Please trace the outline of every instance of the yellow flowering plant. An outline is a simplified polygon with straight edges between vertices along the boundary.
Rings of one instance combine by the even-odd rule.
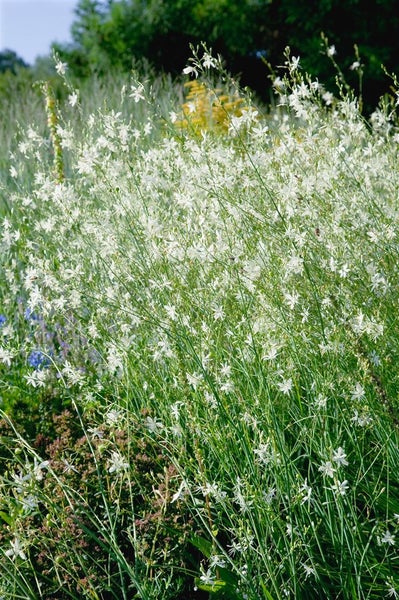
[[[220,134],[226,134],[229,129],[232,117],[241,117],[244,112],[249,110],[249,107],[245,105],[245,100],[240,96],[238,92],[230,93],[221,88],[214,88],[210,87],[204,82],[195,79],[185,83],[184,86],[187,91],[186,100],[182,105],[182,110],[180,118],[175,121],[175,126],[181,129],[190,129],[193,133],[197,135],[204,131],[210,131]]]

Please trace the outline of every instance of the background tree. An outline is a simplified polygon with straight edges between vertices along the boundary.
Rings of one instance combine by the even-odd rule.
[[[244,66],[243,59],[254,61],[257,49],[264,48],[264,41],[272,36],[265,22],[265,11],[272,0],[196,0],[174,0],[166,2],[159,0],[142,1],[138,0],[80,0],[76,12],[76,20],[72,27],[73,44],[67,48],[56,44],[55,48],[77,74],[83,74],[95,70],[100,72],[110,68],[130,69],[134,60],[145,57],[157,68],[176,74],[180,73],[191,53],[189,45],[204,41],[216,51],[222,53],[227,62],[228,67],[235,71]],[[265,76],[266,70],[258,58],[257,66]]]
[[[337,50],[337,60],[349,78],[349,83],[356,85],[356,73],[348,68],[355,61],[354,44],[358,45],[365,75],[365,92],[369,101],[374,102],[390,85],[381,69],[381,62],[390,70],[397,70],[399,63],[399,17],[395,0],[281,0],[150,0],[80,0],[76,12],[76,20],[72,27],[73,45],[56,48],[79,76],[95,71],[104,72],[111,67],[129,71],[134,60],[145,57],[157,68],[173,73],[180,73],[190,54],[189,44],[204,41],[225,58],[228,69],[234,73],[242,72],[242,84],[249,85],[261,93],[267,90],[267,70],[260,57],[266,56],[272,65],[281,65],[285,46],[290,46],[293,54],[300,54],[304,68],[333,87],[335,74],[333,66],[321,50],[321,32],[325,33]]]
[[[27,68],[28,66],[22,58],[18,56],[16,52],[12,50],[6,49],[0,52],[0,73],[5,73],[3,72],[9,71],[15,74],[18,68]]]
[[[329,82],[331,87],[335,73],[330,62],[320,50],[320,39],[322,31],[337,50],[336,59],[347,77],[350,84],[356,88],[358,78],[355,70],[349,68],[355,62],[354,43],[358,46],[364,73],[364,93],[369,104],[375,103],[382,94],[389,90],[389,81],[381,68],[382,63],[389,71],[399,71],[399,21],[398,4],[395,0],[278,0],[277,22],[283,24],[287,42],[295,53],[300,53],[303,68],[318,76],[325,83]]]
[[[12,101],[16,94],[22,94],[29,89],[32,83],[32,79],[30,69],[23,59],[17,55],[17,53],[12,50],[6,49],[0,52],[0,109],[4,108],[4,104]]]

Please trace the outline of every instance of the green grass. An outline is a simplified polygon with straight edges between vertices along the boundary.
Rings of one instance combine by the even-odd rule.
[[[399,590],[397,542],[399,525],[398,434],[398,206],[397,123],[395,113],[378,109],[367,123],[351,97],[333,99],[297,71],[289,62],[273,111],[256,111],[248,97],[242,116],[228,115],[228,133],[221,133],[209,117],[201,134],[189,121],[184,129],[174,124],[184,101],[181,86],[164,79],[134,75],[130,81],[91,81],[80,92],[80,104],[69,106],[66,92],[57,115],[65,180],[58,183],[53,174],[52,140],[47,131],[43,100],[32,112],[38,136],[29,135],[21,108],[19,138],[3,132],[13,156],[1,156],[16,173],[3,179],[0,310],[1,455],[0,506],[0,590],[3,598],[100,598],[187,599],[215,597],[232,600],[397,597]],[[201,62],[194,58],[207,86],[215,88]],[[192,106],[196,125],[202,108]]]

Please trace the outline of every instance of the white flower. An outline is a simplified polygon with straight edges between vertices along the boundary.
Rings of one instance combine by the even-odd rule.
[[[272,444],[268,438],[267,443],[261,443],[258,448],[254,449],[254,453],[257,457],[256,461],[260,464],[267,465],[271,463],[277,465],[281,463],[281,456],[279,452],[273,448]]]
[[[355,60],[349,68],[352,70],[357,70],[359,69],[361,65],[359,61],[357,60],[356,62]]]
[[[117,473],[121,471],[125,470],[129,467],[129,463],[124,460],[124,459],[119,452],[114,451],[113,450],[111,454],[111,458],[109,461],[109,465],[108,472],[111,473]]]
[[[204,53],[202,60],[202,63],[205,68],[215,68],[217,65],[217,60],[214,58],[208,53]]]
[[[220,368],[220,372],[221,376],[228,377],[231,375],[232,367],[227,363],[223,363]]]
[[[11,362],[14,356],[15,356],[15,352],[14,350],[10,350],[0,346],[0,362],[1,362],[7,366],[11,366]]]
[[[242,481],[238,476],[236,485],[234,487],[234,501],[238,504],[240,509],[243,513],[247,512],[252,505],[254,501],[245,497],[242,492]]]
[[[203,379],[203,378],[202,374],[198,373],[192,373],[194,374],[186,373],[186,375],[187,383],[193,387],[195,391],[196,390],[199,384]]]
[[[316,408],[323,409],[321,408],[326,408],[327,404],[327,397],[320,393],[316,398],[315,400],[315,404]]]
[[[318,470],[323,474],[323,476],[333,477],[336,470],[333,466],[331,462],[332,461],[325,461],[327,462],[321,464]]]
[[[113,343],[108,345],[107,358],[107,366],[110,373],[119,372],[123,371],[124,367],[124,363],[125,359],[124,352]]]
[[[222,383],[221,382],[220,389],[221,391],[227,393],[231,393],[233,390],[234,392],[234,386],[235,388],[233,381],[229,380],[227,380]]]
[[[236,553],[242,553],[243,551],[243,547],[241,543],[241,542],[232,541],[232,543],[226,547],[230,548],[229,549],[228,552],[230,556],[235,556]]]
[[[312,575],[315,575],[316,573],[315,569],[311,566],[307,564],[303,563],[301,563],[302,567],[304,568],[305,574],[305,579]]]
[[[202,575],[201,573],[200,579],[203,584],[212,586],[215,582],[215,577],[210,569],[209,569],[205,572],[204,570],[203,572],[203,567],[201,567]]]
[[[187,485],[185,481],[182,481],[176,493],[172,496],[171,503],[173,503],[181,499],[182,499],[188,494],[189,490]]]
[[[339,447],[337,450],[333,451],[333,460],[337,465],[338,466],[346,466],[350,463],[346,460],[346,455],[342,447]]]
[[[331,105],[334,98],[333,94],[330,92],[325,92],[322,96],[322,98],[326,104],[327,106]]]
[[[346,278],[348,275],[350,271],[350,269],[347,263],[346,263],[342,265],[343,266],[339,269],[338,273],[341,278]]]
[[[365,398],[365,391],[361,384],[357,382],[354,389],[350,391],[351,395],[351,400],[356,401],[361,400]]]
[[[225,499],[228,493],[221,489],[217,483],[211,483],[207,482],[204,487],[199,488],[204,497],[212,496],[216,502],[222,503]]]
[[[389,580],[385,582],[388,588],[387,593],[387,597],[396,599],[399,598],[399,594],[396,590],[393,584],[393,581],[389,581]]]
[[[5,555],[13,560],[19,557],[23,560],[26,560],[27,558],[20,541],[19,538],[14,538],[14,539],[11,543],[10,541],[11,547],[11,549],[7,550],[5,554],[7,554]]]
[[[56,72],[60,75],[65,75],[67,67],[68,66],[67,63],[64,63],[57,59],[56,62],[55,66]]]
[[[354,415],[351,419],[351,421],[355,424],[360,426],[361,427],[368,425],[373,421],[372,417],[365,413],[359,415],[358,411],[356,410],[355,409],[354,414]]]
[[[48,469],[49,465],[50,464],[48,460],[38,463],[38,462],[35,456],[34,460],[33,473],[34,478],[38,481],[41,481],[43,478],[43,471],[44,469]]]
[[[331,45],[327,50],[327,56],[330,57],[334,56],[336,54],[336,50],[335,45]]]
[[[27,483],[25,483],[30,481],[32,477],[31,473],[28,473],[24,475],[23,471],[18,472],[20,473],[14,473],[13,472],[12,477],[15,483],[14,483],[16,491],[19,494],[23,494]]]
[[[226,566],[226,562],[225,561],[221,556],[217,555],[214,555],[209,557],[209,565],[211,569],[218,567],[224,568]]]
[[[144,125],[144,133],[145,135],[149,135],[151,133],[152,129],[152,125],[150,121]]]
[[[294,254],[292,254],[289,258],[286,264],[286,267],[285,278],[292,274],[300,274],[303,272],[304,266],[304,261],[302,257]]]
[[[188,66],[187,67],[183,69],[183,74],[189,75],[187,74],[192,74],[196,77],[198,77],[198,71],[194,67]]]
[[[47,371],[43,370],[33,370],[30,375],[25,375],[24,377],[29,385],[30,385],[35,388],[43,387],[45,386],[45,382],[47,375]]]
[[[383,536],[382,535],[381,542],[382,544],[395,545],[395,536],[390,533],[388,529]]]
[[[269,361],[275,360],[277,358],[279,350],[280,350],[280,344],[274,341],[272,341],[269,347],[262,356],[262,360]]]
[[[277,90],[275,91],[281,92],[285,90],[286,85],[284,81],[279,77],[276,77],[273,82],[273,87]]]
[[[266,491],[263,495],[265,501],[267,505],[270,505],[276,497],[277,493],[277,492],[276,488],[270,487],[267,492]]]
[[[156,418],[152,418],[148,416],[145,421],[145,424],[148,430],[152,433],[157,433],[158,431],[159,430],[163,429],[163,424],[160,420]]]
[[[175,321],[177,318],[177,313],[176,306],[171,304],[168,304],[164,306],[164,307],[168,317],[173,321]]]
[[[305,479],[305,481],[303,485],[299,488],[299,492],[304,494],[301,500],[301,505],[302,505],[311,499],[312,489],[307,483],[307,479]]]
[[[32,494],[29,495],[24,497],[20,500],[20,501],[24,511],[28,513],[38,507],[38,499]]]
[[[76,385],[80,387],[84,384],[84,378],[82,372],[78,369],[72,366],[68,360],[65,360],[64,365],[62,371],[62,375],[66,378],[67,382],[70,386]]]
[[[225,314],[224,310],[222,306],[216,306],[212,308],[213,312],[213,317],[215,321],[219,320],[223,320],[225,316]]]
[[[98,428],[94,427],[88,427],[88,432],[90,433],[91,437],[93,440],[97,438],[98,439],[103,439],[105,433]]]
[[[284,297],[286,302],[291,310],[293,310],[299,300],[299,295],[297,292],[293,291],[292,293],[286,292],[284,293]]]
[[[171,405],[170,410],[171,414],[174,419],[178,420],[180,416],[180,407],[185,405],[184,404],[182,401],[178,401]]]
[[[68,96],[68,101],[71,107],[75,107],[78,102],[78,91],[74,91],[73,93]]]
[[[106,414],[106,422],[110,425],[115,425],[123,416],[122,411],[115,409],[110,409]]]
[[[292,56],[290,67],[290,71],[292,72],[298,69],[300,61],[300,57],[298,57]]]
[[[64,464],[65,465],[63,471],[65,473],[70,473],[72,472],[79,473],[79,470],[73,466],[70,462],[65,459],[61,460]]]
[[[144,91],[144,87],[142,83],[139,83],[138,86],[132,85],[131,86],[131,92],[129,95],[130,99],[132,97],[136,104],[137,103],[141,100],[145,100]]]
[[[345,495],[347,490],[349,489],[349,485],[347,480],[346,480],[342,482],[337,481],[335,485],[332,486],[332,491],[341,495]]]
[[[381,360],[379,356],[374,349],[373,349],[369,355],[370,362],[375,366],[380,366],[381,364]]]
[[[286,379],[281,382],[277,384],[277,386],[281,392],[285,394],[289,394],[293,386],[293,383],[292,378],[288,378],[290,379]]]

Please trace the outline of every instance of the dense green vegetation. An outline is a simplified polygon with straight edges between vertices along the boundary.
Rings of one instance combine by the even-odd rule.
[[[243,86],[248,85],[264,100],[269,101],[271,96],[270,70],[267,64],[283,65],[285,48],[290,46],[292,55],[301,57],[301,65],[312,77],[317,78],[334,94],[338,93],[336,82],[336,68],[331,59],[335,54],[350,86],[358,95],[362,95],[367,114],[373,111],[381,95],[389,93],[391,82],[384,71],[398,72],[399,40],[399,18],[395,0],[347,0],[321,0],[317,1],[299,0],[170,0],[166,2],[158,0],[78,0],[75,19],[71,30],[73,41],[70,45],[53,45],[62,60],[68,63],[70,74],[79,79],[90,77],[93,73],[104,74],[111,68],[127,73],[142,60],[149,62],[157,71],[180,75],[191,53],[190,44],[195,46],[205,39],[216,53],[223,55],[228,70],[235,75],[240,74]],[[17,71],[23,78],[27,78],[22,60],[6,49],[0,56],[0,96],[7,86],[1,73]],[[32,79],[40,79],[49,68],[49,62],[43,57],[30,70]]]
[[[274,81],[274,108],[266,111],[234,84],[215,57],[202,45],[186,67],[187,86],[149,71],[88,77],[79,88],[64,64],[56,60],[59,83],[26,90],[2,107],[6,118],[1,132],[0,233],[0,595],[5,598],[190,600],[212,598],[230,600],[396,598],[399,593],[398,365],[399,132],[395,93],[365,120],[354,95],[343,86],[338,97],[300,70],[297,58],[288,54]]]
[[[180,73],[190,53],[189,43],[197,44],[204,39],[227,60],[227,68],[233,73],[242,72],[243,83],[248,84],[265,98],[269,99],[267,80],[268,71],[263,62],[262,57],[274,65],[282,64],[285,47],[290,46],[293,55],[302,57],[304,69],[313,76],[318,77],[335,93],[335,71],[325,54],[321,39],[322,34],[329,39],[330,46],[335,46],[340,64],[349,74],[349,82],[354,89],[358,84],[358,72],[351,75],[349,67],[358,60],[365,75],[364,95],[368,106],[374,106],[379,97],[389,89],[389,83],[381,67],[382,63],[389,71],[398,71],[399,41],[399,17],[395,0],[351,0],[344,2],[337,0],[308,1],[304,0],[183,0],[143,2],[139,0],[106,1],[94,0],[80,0],[72,30],[74,42],[72,47],[57,50],[79,75],[90,73],[94,69],[107,70],[110,65],[130,70],[133,59],[145,57],[158,69]],[[358,48],[358,57],[354,49],[355,43]]]

